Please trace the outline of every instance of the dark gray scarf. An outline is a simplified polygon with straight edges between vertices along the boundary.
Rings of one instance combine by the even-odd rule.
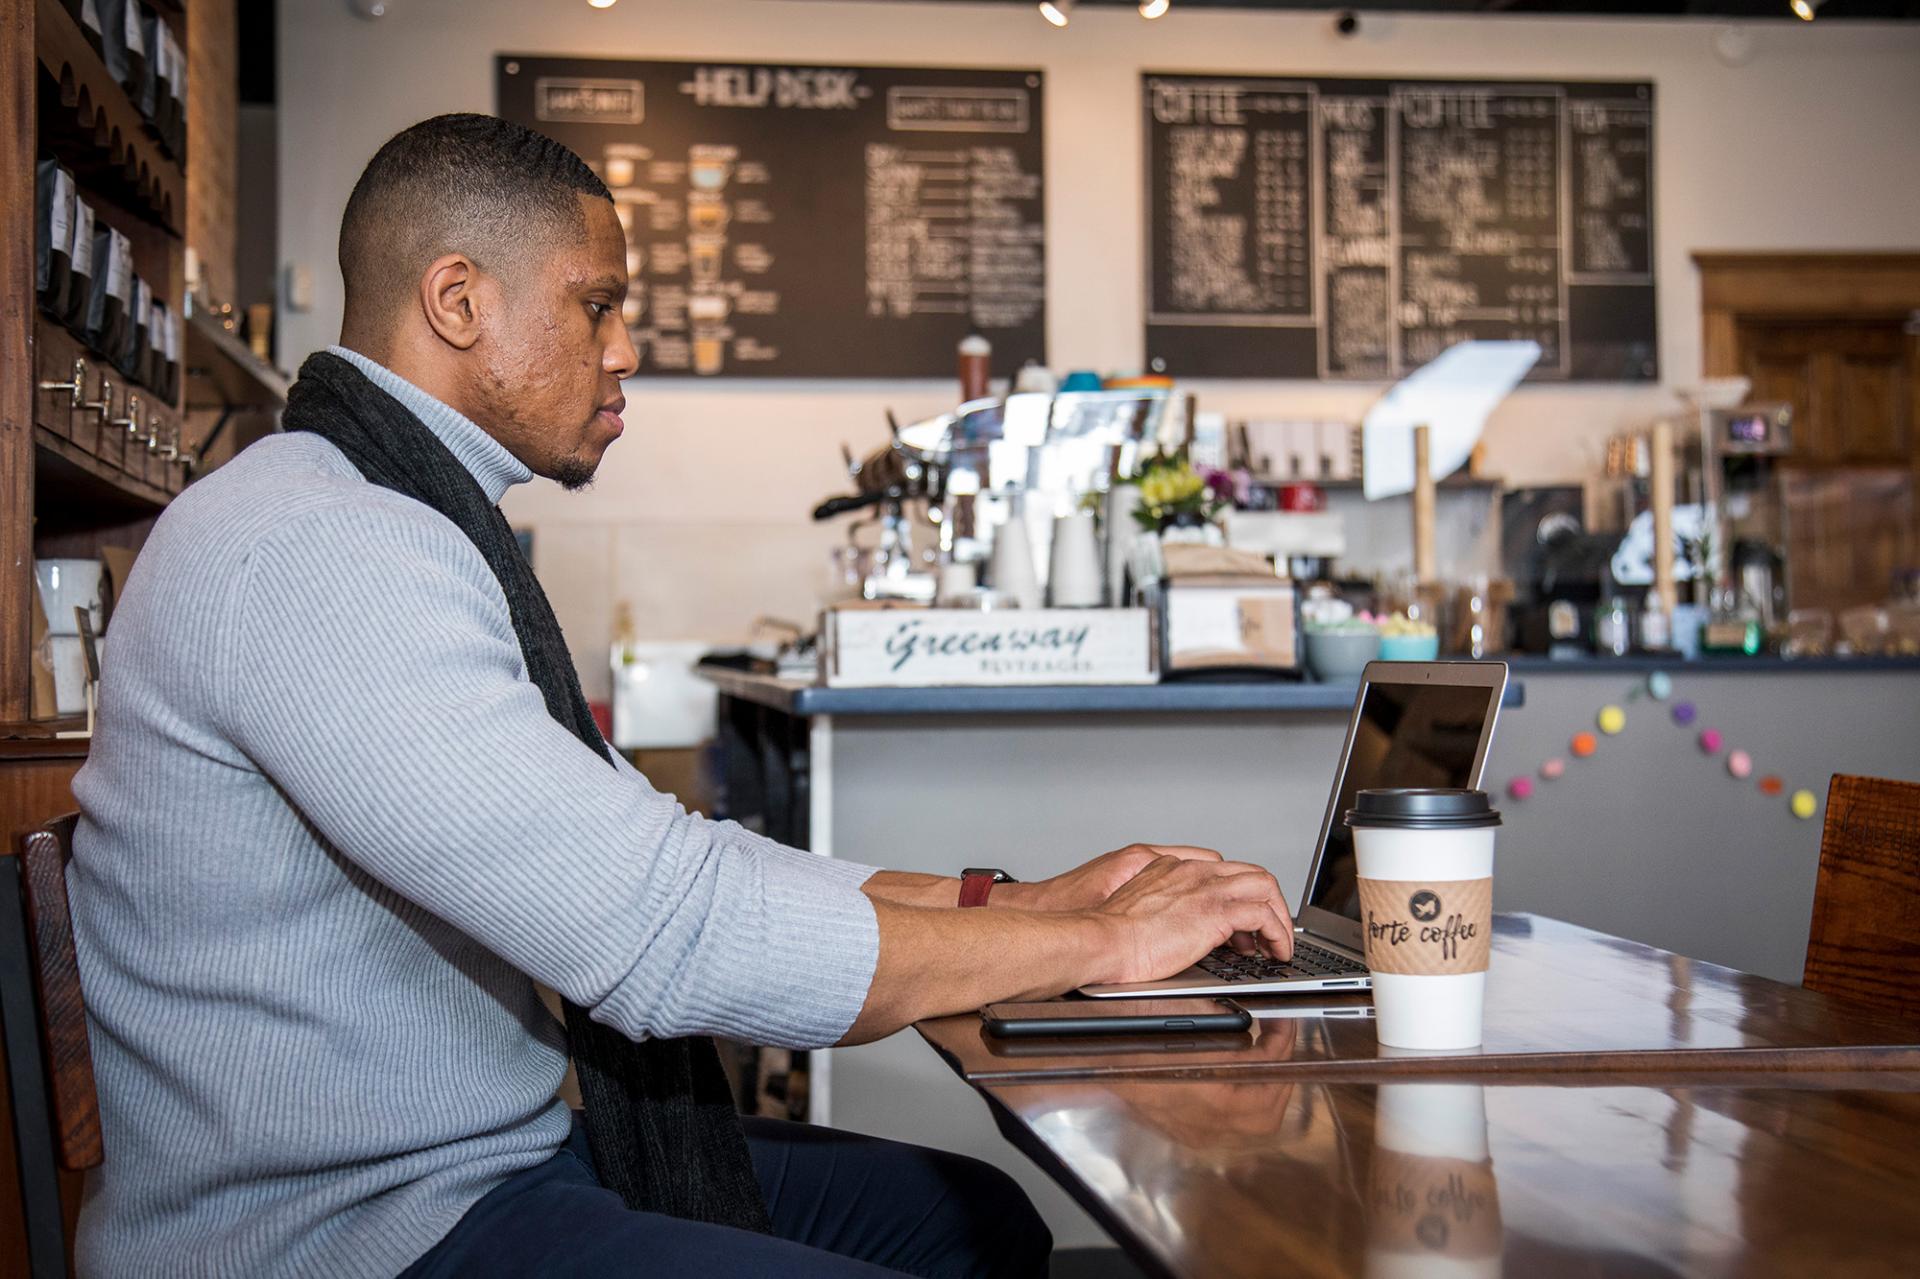
[[[713,1041],[704,1037],[635,1043],[568,1001],[564,1004],[567,1033],[585,1107],[586,1127],[600,1178],[633,1209],[764,1232],[771,1226]],[[505,593],[530,680],[540,689],[550,715],[613,766],[607,747],[590,713],[556,617],[503,516],[462,463],[419,419],[347,361],[324,351],[309,358],[289,394],[283,424],[288,431],[309,430],[335,445],[370,482],[415,499],[452,521],[479,550]]]

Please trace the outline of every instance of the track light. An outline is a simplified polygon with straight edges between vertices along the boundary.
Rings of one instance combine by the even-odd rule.
[[[1171,0],[1142,0],[1137,9],[1143,19],[1156,19],[1167,13],[1171,6]]]
[[[587,0],[590,6],[597,9],[606,9],[612,7],[616,0]]]
[[[1810,22],[1814,20],[1819,9],[1824,4],[1825,0],[1790,0],[1789,7],[1794,14],[1802,20]]]
[[[1050,24],[1062,28],[1068,25],[1071,11],[1076,0],[1041,0],[1038,7],[1041,14]]]

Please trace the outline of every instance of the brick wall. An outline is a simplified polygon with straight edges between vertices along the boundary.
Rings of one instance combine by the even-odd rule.
[[[188,4],[186,41],[189,72],[186,244],[198,253],[212,297],[222,300],[235,299],[237,47],[236,0],[193,0]]]

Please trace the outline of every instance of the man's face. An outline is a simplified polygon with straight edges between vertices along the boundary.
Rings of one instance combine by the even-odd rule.
[[[582,195],[583,232],[542,251],[535,248],[500,281],[501,303],[479,352],[483,359],[476,394],[484,414],[481,423],[533,472],[575,490],[590,482],[606,450],[622,431],[622,380],[635,372],[638,358],[620,314],[628,286],[625,237],[610,202]]]

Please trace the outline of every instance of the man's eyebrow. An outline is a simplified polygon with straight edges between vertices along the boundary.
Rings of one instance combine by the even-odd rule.
[[[588,289],[602,288],[607,289],[619,289],[624,288],[629,284],[626,277],[609,273],[584,281],[581,287]]]

